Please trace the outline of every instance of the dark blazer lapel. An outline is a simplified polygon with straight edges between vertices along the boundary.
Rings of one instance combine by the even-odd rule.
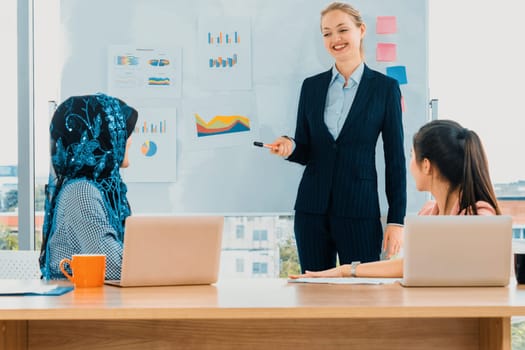
[[[365,63],[363,74],[357,90],[356,95],[353,102],[344,124],[342,129],[337,139],[343,138],[342,137],[351,130],[351,124],[353,124],[358,117],[362,114],[364,109],[367,105],[368,100],[371,98],[373,90],[373,74],[371,70],[370,70]]]
[[[329,131],[324,120],[324,114],[326,102],[327,94],[329,86],[332,76],[332,69],[331,69],[319,76],[319,81],[317,95],[318,100],[316,102],[318,109],[314,115],[319,117],[318,121],[319,125],[319,130],[323,130],[322,132],[333,141],[333,135]]]

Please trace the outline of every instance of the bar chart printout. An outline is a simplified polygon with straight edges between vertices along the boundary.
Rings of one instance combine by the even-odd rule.
[[[201,17],[199,20],[198,31],[199,65],[199,75],[202,85],[211,90],[248,90],[252,88],[251,39],[250,17]]]

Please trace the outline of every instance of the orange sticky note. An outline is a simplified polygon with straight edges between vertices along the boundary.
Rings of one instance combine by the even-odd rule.
[[[376,60],[379,62],[391,62],[396,61],[396,46],[398,45],[391,43],[378,43],[376,49]]]

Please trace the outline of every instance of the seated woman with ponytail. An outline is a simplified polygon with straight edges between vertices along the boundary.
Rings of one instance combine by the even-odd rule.
[[[464,128],[456,122],[449,120],[436,120],[426,124],[414,135],[410,166],[411,173],[414,178],[418,191],[429,191],[435,199],[425,204],[418,215],[501,215],[489,174],[486,156],[480,139],[474,131]],[[403,258],[397,259],[360,264],[354,267],[355,277],[403,277]],[[318,272],[307,271],[303,274],[290,276],[290,278],[309,277],[351,277],[351,265],[345,264],[334,268]]]

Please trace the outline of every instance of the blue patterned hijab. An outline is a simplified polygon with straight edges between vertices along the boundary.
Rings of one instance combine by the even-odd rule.
[[[48,242],[54,231],[55,224],[54,220],[56,199],[62,187],[67,181],[75,179],[84,179],[92,181],[101,191],[106,208],[110,216],[109,221],[118,234],[119,240],[123,240],[125,218],[131,214],[126,196],[127,188],[122,180],[119,169],[124,159],[126,148],[126,143],[134,128],[138,117],[137,111],[119,99],[102,94],[70,97],[59,106],[53,116],[50,127],[50,143],[51,163],[49,179],[46,191],[45,214],[43,228],[43,238],[40,259],[40,265],[46,277],[49,252]]]

